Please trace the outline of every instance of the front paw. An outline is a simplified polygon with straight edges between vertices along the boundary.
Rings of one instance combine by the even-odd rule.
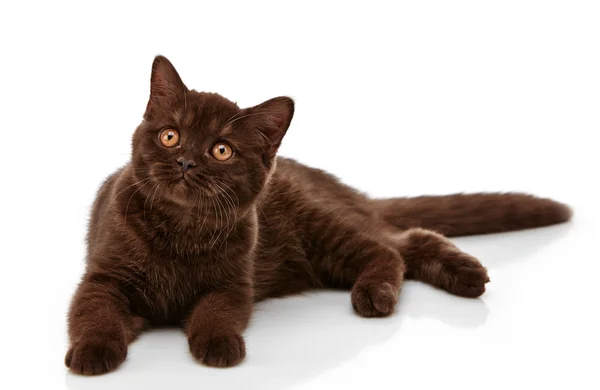
[[[393,311],[398,299],[398,290],[394,288],[389,282],[369,283],[359,282],[352,288],[351,299],[352,305],[355,311],[360,315],[364,317],[382,317],[390,315]]]
[[[241,335],[233,333],[232,334],[209,337],[196,336],[189,339],[189,345],[192,355],[202,363],[209,366],[222,367],[228,367],[236,365],[244,359],[246,354],[245,347],[245,343]]]
[[[72,345],[66,355],[65,360],[65,364],[75,373],[85,375],[97,375],[105,373],[115,369],[125,360],[127,353],[127,348],[125,344],[114,340],[109,341],[91,342],[79,342]]]

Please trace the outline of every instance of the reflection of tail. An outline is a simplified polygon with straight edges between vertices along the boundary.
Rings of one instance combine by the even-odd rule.
[[[476,194],[456,194],[444,196],[423,196],[411,198],[398,198],[374,200],[376,207],[387,222],[403,230],[408,228],[417,227],[433,230],[450,237],[491,233],[519,230],[556,224],[568,221],[573,213],[567,205],[552,200],[519,193],[478,193]]]

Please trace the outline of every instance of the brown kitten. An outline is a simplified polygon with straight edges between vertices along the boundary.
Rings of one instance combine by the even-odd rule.
[[[228,367],[239,363],[247,354],[242,334],[249,321],[255,301],[316,288],[351,288],[351,303],[358,314],[367,317],[386,316],[393,312],[404,277],[420,280],[461,296],[476,297],[482,294],[489,279],[485,268],[474,257],[462,252],[442,235],[450,236],[507,231],[549,225],[569,220],[571,213],[567,205],[522,194],[482,194],[373,200],[346,186],[327,173],[275,155],[292,118],[295,107],[291,99],[281,96],[245,110],[219,95],[188,90],[169,61],[159,55],[152,65],[151,93],[144,119],[133,135],[131,162],[109,177],[100,189],[91,214],[88,237],[87,269],[73,299],[68,320],[71,345],[64,360],[74,373],[99,374],[115,369],[127,356],[127,347],[145,327],[152,325],[181,325],[187,335],[191,354],[203,364]]]

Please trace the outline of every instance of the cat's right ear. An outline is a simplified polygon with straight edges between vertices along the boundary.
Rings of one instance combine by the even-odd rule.
[[[144,117],[146,118],[150,117],[158,110],[167,110],[177,104],[180,100],[184,100],[188,90],[182,81],[174,66],[166,57],[160,55],[155,57],[152,65],[151,80],[151,90],[149,99]]]

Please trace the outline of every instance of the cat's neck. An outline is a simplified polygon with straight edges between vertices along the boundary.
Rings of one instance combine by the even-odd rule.
[[[229,245],[227,243],[248,239],[248,229],[252,230],[256,223],[256,211],[254,205],[244,210],[228,208],[216,199],[206,198],[199,198],[192,202],[184,202],[168,198],[166,190],[161,194],[156,186],[139,179],[134,175],[132,170],[125,169],[122,174],[127,176],[123,177],[117,189],[117,198],[114,205],[115,211],[123,217],[128,230],[136,234],[150,245],[155,247],[157,251],[174,253],[178,255],[190,255],[209,254]]]

